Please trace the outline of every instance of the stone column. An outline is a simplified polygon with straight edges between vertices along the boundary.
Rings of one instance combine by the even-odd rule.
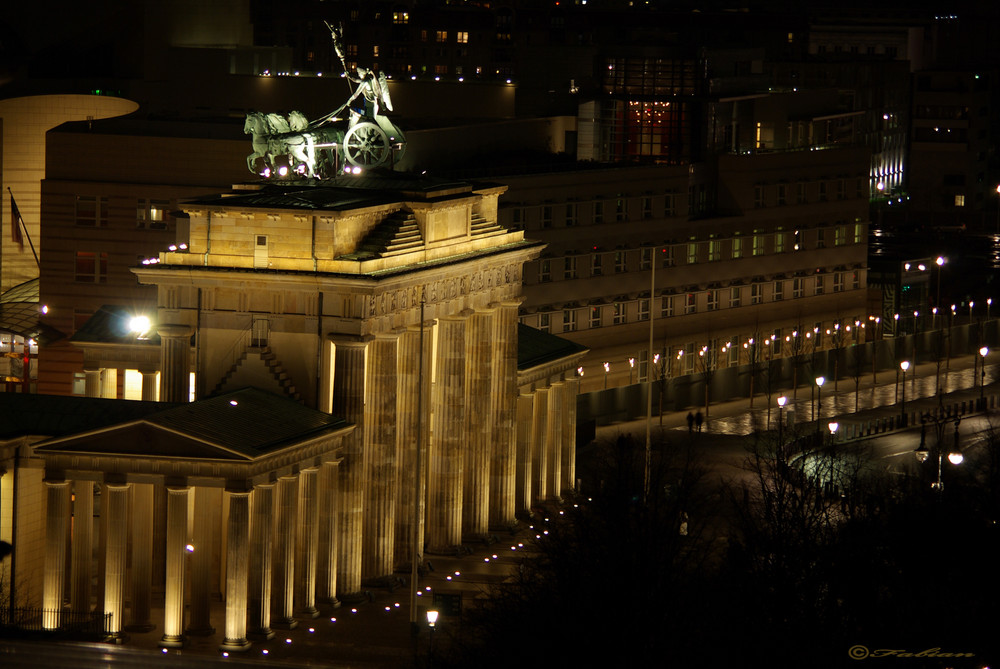
[[[365,432],[364,439],[365,487],[362,576],[363,582],[377,583],[392,576],[393,570],[397,470],[396,439],[396,398],[398,345],[398,335],[378,335],[369,344],[366,368]]]
[[[469,312],[464,312],[459,316],[446,317],[439,320],[435,381],[432,397],[434,427],[430,455],[430,467],[428,489],[427,548],[428,552],[451,552],[461,543],[462,497],[463,488],[462,469],[463,461],[462,450],[465,445],[465,333]]]
[[[161,359],[160,400],[167,402],[189,402],[190,389],[189,384],[191,367],[190,363],[191,351],[190,339],[194,331],[189,325],[171,324],[158,326],[157,331],[161,338]]]
[[[229,516],[227,525],[226,594],[225,636],[219,651],[245,651],[251,646],[247,638],[247,607],[249,551],[249,504],[250,492],[243,490],[226,490],[226,494],[229,499]]]
[[[551,384],[548,405],[546,448],[547,499],[558,500],[561,496],[562,432],[563,424],[562,413],[564,406],[564,399],[565,385],[562,381]]]
[[[160,647],[182,647],[184,643],[183,629],[185,584],[185,570],[188,553],[186,548],[188,535],[188,507],[191,489],[186,486],[172,486],[167,488],[167,516],[166,539],[166,585],[164,609],[164,633],[159,643]]]
[[[104,601],[103,610],[109,616],[106,632],[110,635],[119,637],[124,625],[124,611],[126,580],[128,533],[128,518],[129,484],[122,482],[107,482],[104,491],[107,496],[102,510],[108,515],[108,536],[106,546]]]
[[[298,506],[300,523],[298,537],[296,563],[298,565],[295,582],[295,606],[306,616],[314,618],[320,614],[315,605],[316,595],[317,552],[318,540],[318,468],[307,468],[300,472],[299,502]]]
[[[214,544],[219,528],[216,521],[215,512],[221,505],[221,490],[217,488],[197,487],[194,491],[194,507],[192,544],[195,550],[189,556],[191,571],[190,583],[191,599],[189,606],[190,616],[186,634],[198,636],[210,636],[216,632],[211,623],[211,585]]]
[[[277,485],[277,511],[275,523],[275,538],[273,572],[272,604],[273,626],[284,629],[294,629],[298,623],[293,614],[294,596],[296,533],[298,522],[297,508],[299,479],[297,475],[279,477]]]
[[[275,633],[270,626],[270,617],[273,529],[273,502],[275,483],[257,484],[252,493],[253,502],[250,545],[249,615],[252,636],[266,640],[274,637]]]
[[[363,460],[365,373],[365,360],[368,343],[364,341],[335,341],[335,349],[333,415],[342,417],[356,425],[356,429],[343,439],[343,458],[339,468],[339,480],[337,502],[338,524],[339,528],[337,566],[338,591],[341,599],[359,597],[361,585],[362,515],[364,504],[364,465]]]
[[[561,490],[576,490],[575,466],[576,462],[576,408],[579,389],[579,378],[566,379],[563,395],[563,405],[562,418],[563,422],[562,433],[563,446],[561,452]]]
[[[546,499],[548,495],[547,483],[548,479],[546,451],[548,432],[547,420],[548,416],[548,407],[550,390],[546,388],[540,388],[535,391],[534,398],[531,449],[533,496],[528,500],[530,504]]]
[[[463,452],[462,532],[464,540],[479,541],[484,540],[488,533],[490,478],[490,453],[493,421],[492,416],[494,407],[491,396],[491,356],[494,346],[493,313],[476,312],[469,317],[466,332],[466,390],[464,402],[464,433],[467,440]]]
[[[104,368],[101,372],[101,382],[100,397],[112,399],[116,399],[118,394],[117,381],[117,368]]]
[[[101,397],[101,368],[88,368],[84,367],[85,381],[85,396],[95,398]]]
[[[515,504],[517,512],[525,512],[530,510],[532,498],[532,471],[531,448],[533,429],[533,408],[534,398],[533,394],[520,394],[517,399],[516,416],[516,465]]]
[[[318,588],[318,596],[321,600],[330,604],[335,608],[341,605],[336,596],[337,592],[338,516],[336,505],[338,496],[337,492],[339,460],[334,462],[326,462],[321,466],[319,476],[320,491],[317,574]]]
[[[492,380],[491,403],[493,420],[490,453],[490,478],[489,527],[496,529],[508,529],[515,523],[516,477],[516,441],[515,420],[518,395],[516,379],[517,367],[517,357],[518,303],[506,302],[497,307],[494,323],[491,369]]]
[[[425,325],[423,336],[423,388],[420,384],[420,333],[419,326],[402,333],[399,340],[399,364],[397,390],[397,451],[400,462],[397,472],[397,505],[394,561],[397,569],[410,570],[414,547],[414,523],[416,523],[416,548],[419,560],[422,556],[424,540],[424,524],[427,466],[429,449],[430,381],[431,377],[430,354],[433,329]],[[417,473],[418,423],[418,408],[424,418],[420,421],[419,446],[421,459],[415,499],[414,477]]]
[[[60,628],[64,599],[64,589],[70,485],[66,480],[45,480],[46,496],[45,554],[44,563],[43,600],[43,629],[53,630]]]
[[[83,612],[91,611],[91,580],[92,576],[94,499],[93,482],[78,480],[74,482],[73,524],[72,539],[71,595],[70,600],[72,611]]]
[[[158,393],[157,376],[157,372],[155,371],[141,371],[141,399],[144,401],[156,401]]]
[[[132,538],[131,563],[132,585],[130,621],[126,629],[130,631],[143,632],[151,631],[154,627],[150,620],[152,576],[153,530],[153,484],[132,484]]]

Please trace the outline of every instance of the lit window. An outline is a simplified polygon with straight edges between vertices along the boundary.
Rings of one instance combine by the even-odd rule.
[[[468,43],[469,35],[468,31],[458,31],[456,34],[456,42],[464,44]]]
[[[759,230],[754,230],[752,253],[754,256],[758,256],[763,255],[764,251],[764,238]]]
[[[742,256],[742,240],[739,236],[735,236],[732,241],[732,259],[740,259]]]
[[[698,246],[697,242],[691,242],[687,244],[687,264],[693,264],[697,263],[697,256]]]
[[[709,261],[712,262],[721,260],[721,241],[715,239],[709,240]]]
[[[137,228],[160,229],[166,229],[167,226],[166,221],[169,202],[165,200],[137,200],[136,221]]]
[[[785,234],[780,227],[775,235],[774,242],[774,247],[775,253],[783,253],[785,250]]]
[[[447,42],[448,36],[447,31],[436,31],[436,41],[440,43]]]
[[[399,25],[408,24],[409,20],[408,11],[394,11],[392,17],[393,23]]]
[[[964,207],[965,203],[965,195],[954,195],[954,203],[955,207]]]

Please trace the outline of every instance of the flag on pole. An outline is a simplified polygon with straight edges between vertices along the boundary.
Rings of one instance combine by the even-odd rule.
[[[12,193],[11,196],[12,240],[18,244],[19,250],[23,250],[23,242],[22,227],[24,223],[19,211]]]

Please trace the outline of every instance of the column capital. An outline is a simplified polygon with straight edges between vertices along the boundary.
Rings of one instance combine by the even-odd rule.
[[[48,487],[68,486],[71,482],[66,479],[64,473],[60,472],[51,474],[47,472],[42,482]]]
[[[341,333],[328,333],[325,338],[339,347],[355,347],[364,348],[374,337],[371,335],[353,335]]]
[[[157,326],[156,331],[163,338],[180,338],[189,337],[194,334],[194,330],[190,325],[178,324],[163,324]]]

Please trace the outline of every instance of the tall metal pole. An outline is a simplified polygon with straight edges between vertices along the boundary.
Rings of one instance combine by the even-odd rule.
[[[656,247],[654,245],[651,252],[651,273],[649,315],[649,346],[647,356],[647,413],[644,470],[644,500],[648,500],[650,484],[651,452],[651,428],[653,377],[653,365],[652,361],[654,340],[654,305],[655,283]]]
[[[420,311],[420,321],[418,343],[418,383],[417,402],[415,463],[413,485],[413,515],[411,537],[412,550],[411,563],[410,614],[411,626],[416,630],[417,620],[417,598],[419,558],[420,548],[417,544],[419,539],[420,503],[422,419],[424,344],[424,320],[425,296],[421,288]]]

